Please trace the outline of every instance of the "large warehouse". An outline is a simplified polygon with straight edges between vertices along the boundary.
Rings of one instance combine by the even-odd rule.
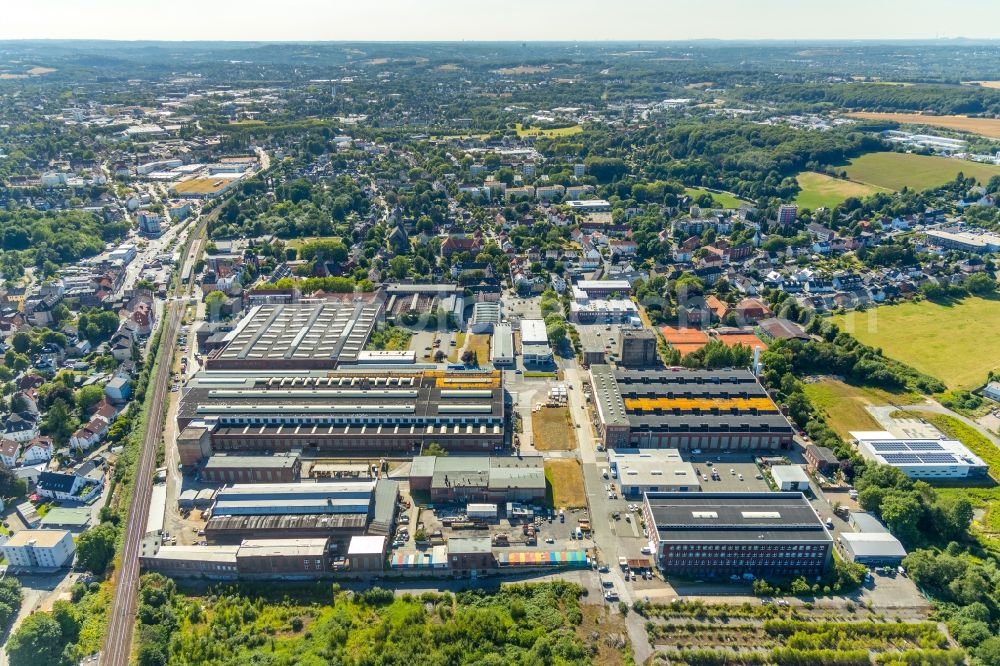
[[[381,302],[348,303],[319,301],[311,303],[283,304],[266,304],[253,307],[234,329],[225,335],[222,347],[208,355],[205,367],[212,370],[296,370],[333,369],[339,365],[355,363],[383,313]]]
[[[199,372],[187,383],[178,412],[178,446],[183,464],[190,466],[213,452],[267,452],[301,450],[306,456],[312,453],[348,455],[371,455],[412,454],[433,441],[448,450],[491,452],[503,446],[504,404],[501,372],[497,371],[461,372],[398,370],[382,371],[243,372],[209,371]]]
[[[691,463],[683,461],[677,449],[650,450],[629,449],[617,449],[608,451],[609,466],[621,489],[621,494],[625,497],[639,497],[648,492],[686,492],[699,491],[701,488],[697,473]]]
[[[237,544],[247,538],[298,538],[333,537],[334,548],[345,547],[351,536],[369,534],[390,534],[394,525],[400,485],[390,480],[358,481],[275,484],[239,484],[225,487],[218,492],[205,528],[206,539],[212,544]]]
[[[673,448],[683,450],[771,450],[788,448],[793,440],[794,430],[753,374],[747,370],[684,370],[680,369],[634,370],[617,369],[607,365],[592,365],[590,373],[596,407],[597,430],[606,448]]]
[[[665,573],[693,577],[786,577],[822,575],[831,565],[832,537],[806,498],[800,492],[736,493],[702,492],[698,493],[647,493],[644,498],[643,509],[646,526],[653,526],[651,538],[659,565]]]
[[[862,456],[877,463],[896,467],[913,479],[941,479],[984,478],[988,473],[988,464],[957,440],[943,439],[901,439],[885,431],[864,431],[849,433],[857,442],[858,449]]]
[[[410,475],[410,485],[411,491],[428,493],[432,502],[466,501],[535,503],[544,501],[546,494],[546,483],[542,456],[487,457],[483,456],[422,456],[413,459]]]

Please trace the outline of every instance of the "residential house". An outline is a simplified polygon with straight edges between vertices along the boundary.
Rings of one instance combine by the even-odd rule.
[[[126,373],[119,371],[105,386],[104,392],[108,400],[115,404],[122,404],[128,401],[131,395],[131,377]]]
[[[47,471],[40,473],[36,491],[40,496],[61,501],[73,501],[86,502],[96,496],[100,491],[103,484],[94,482],[81,475]]]
[[[715,320],[723,321],[730,310],[729,306],[714,295],[710,295],[705,298],[705,304],[711,312]]]
[[[24,447],[22,456],[24,464],[29,465],[39,464],[51,460],[54,452],[54,445],[51,438],[42,436],[38,436],[29,441]]]
[[[2,437],[6,439],[11,439],[20,442],[26,442],[38,437],[39,433],[38,424],[33,415],[29,413],[12,413],[5,419]]]
[[[754,323],[771,316],[771,310],[759,300],[754,298],[745,298],[738,303],[735,308],[738,317],[742,322]]]
[[[14,468],[17,464],[19,459],[22,443],[15,440],[5,438],[0,440],[0,460],[7,468]]]

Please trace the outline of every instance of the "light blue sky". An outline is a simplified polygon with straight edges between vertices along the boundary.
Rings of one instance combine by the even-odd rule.
[[[1000,38],[1000,0],[501,0],[497,3],[474,0],[6,0],[0,3],[0,39],[37,38],[69,38],[199,40],[598,40],[769,39],[881,39],[955,37]]]

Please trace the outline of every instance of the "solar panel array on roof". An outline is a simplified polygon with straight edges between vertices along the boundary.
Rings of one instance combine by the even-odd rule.
[[[899,442],[876,442],[871,445],[873,449],[878,452],[900,452],[909,450],[905,443]]]
[[[937,463],[954,464],[958,462],[953,455],[945,453],[939,454],[917,454],[920,460],[925,463]]]
[[[909,445],[911,451],[944,451],[945,449],[940,443],[932,441],[920,441],[916,442],[911,442]]]
[[[872,449],[879,453],[888,452],[902,452],[935,451],[945,451],[945,449],[940,443],[933,441],[876,441],[871,443]]]
[[[909,453],[890,453],[883,456],[883,457],[886,462],[890,464],[919,464],[921,461],[920,457],[915,454]]]

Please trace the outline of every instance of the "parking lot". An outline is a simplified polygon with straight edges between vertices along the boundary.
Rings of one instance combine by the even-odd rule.
[[[575,324],[576,328],[579,333],[581,344],[584,350],[603,350],[608,360],[616,360],[619,353],[620,326],[616,324]]]
[[[770,488],[761,471],[756,464],[749,462],[734,462],[726,460],[726,456],[720,456],[722,460],[713,459],[705,462],[692,462],[700,480],[703,491],[729,492],[768,492]],[[713,470],[717,472],[717,478],[713,476]],[[693,456],[693,458],[702,458],[702,456]]]

